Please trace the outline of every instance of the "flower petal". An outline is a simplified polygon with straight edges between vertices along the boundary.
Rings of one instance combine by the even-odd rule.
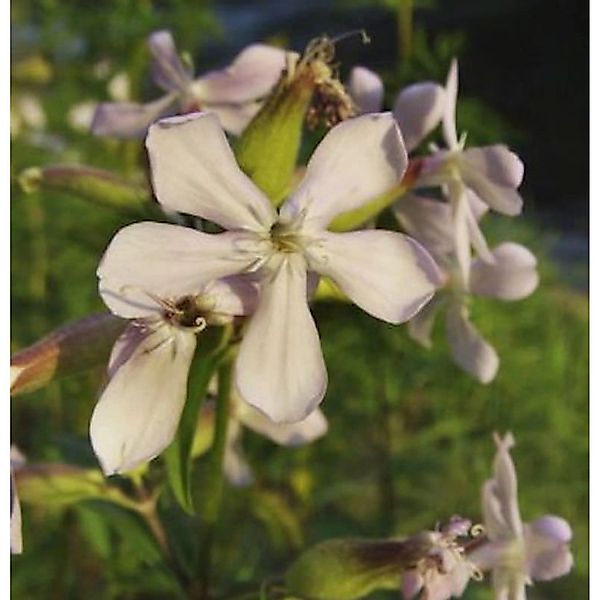
[[[241,134],[248,124],[261,108],[261,104],[256,102],[241,104],[209,104],[204,107],[206,111],[216,114],[223,129],[229,133],[237,136]]]
[[[228,482],[235,487],[245,487],[252,484],[254,480],[251,468],[245,458],[242,447],[242,428],[240,423],[234,419],[230,419],[227,428],[227,433],[223,463],[224,474]]]
[[[271,276],[263,280],[258,309],[251,319],[241,344],[236,366],[236,384],[241,397],[276,422],[294,422],[303,420],[313,411],[323,398],[327,383],[327,375],[316,327],[308,308],[307,297],[306,265],[300,255],[292,254],[283,260]]]
[[[124,139],[141,139],[145,136],[150,125],[167,114],[171,114],[175,111],[170,110],[176,99],[175,94],[169,94],[155,101],[145,104],[141,104],[126,102],[114,102],[100,103],[96,108],[91,127],[91,131],[94,135]]]
[[[406,147],[409,152],[418,146],[425,136],[435,128],[441,120],[446,103],[446,95],[443,87],[433,82],[422,82],[407,87],[402,90],[396,99],[393,111],[402,133]]]
[[[225,315],[239,316],[252,314],[255,311],[258,304],[258,289],[256,284],[251,278],[244,275],[232,276],[212,281],[203,289],[203,295],[210,296],[215,303],[213,310],[214,313]]]
[[[509,150],[507,146],[499,144],[483,147],[469,148],[462,153],[462,161],[468,165],[468,167],[479,172],[493,183],[499,186],[504,187],[518,188],[521,184],[524,172],[524,165],[518,156]]]
[[[253,407],[240,398],[236,410],[238,419],[248,428],[270,439],[279,445],[291,447],[299,446],[313,441],[321,437],[327,432],[328,426],[327,420],[321,411],[317,409],[312,412],[304,419],[296,423],[275,423],[258,410]]]
[[[291,220],[304,213],[306,228],[325,228],[336,215],[356,208],[387,191],[399,182],[407,166],[407,156],[400,133],[391,113],[366,115],[346,120],[331,129],[318,146],[309,161],[304,179],[297,190],[281,209],[282,218]]]
[[[362,66],[357,66],[352,69],[349,82],[347,86],[348,91],[351,97],[356,104],[361,114],[378,112],[382,109],[384,89],[383,83],[379,76],[374,72]]]
[[[527,567],[529,576],[534,580],[545,581],[560,577],[569,572],[573,565],[573,558],[568,545],[572,536],[572,531],[567,521],[559,517],[551,515],[547,515],[537,519],[528,526],[525,526],[525,542],[527,557]]]
[[[523,166],[517,156],[511,153],[504,146],[493,146],[488,148],[470,149],[464,152],[461,158],[461,172],[466,185],[473,190],[478,197],[489,206],[496,211],[509,216],[515,216],[521,213],[523,204],[522,198],[516,190],[523,173]]]
[[[22,521],[20,501],[19,502],[18,492],[13,473],[13,467],[11,464],[10,473],[10,552],[13,554],[21,554],[23,549],[22,536]]]
[[[453,359],[461,368],[474,377],[481,383],[490,383],[496,376],[499,365],[498,355],[494,349],[479,333],[470,321],[467,308],[463,306],[451,307],[446,312],[446,333]]]
[[[323,275],[330,277],[354,303],[373,316],[392,323],[401,323],[413,317],[431,298],[441,279],[439,270],[432,258],[416,241],[399,233],[380,230],[367,230],[339,234],[323,232],[311,255],[311,268]]]
[[[275,218],[275,211],[267,198],[239,168],[216,115],[208,113],[193,113],[160,121],[150,128],[146,141],[151,167],[153,184],[156,195],[161,204],[169,209],[198,216],[217,223],[227,229],[245,229],[260,230],[269,229]]]
[[[426,348],[430,349],[432,345],[431,337],[437,314],[447,300],[443,294],[438,293],[433,299],[420,310],[408,323],[407,330],[410,337]]]
[[[473,262],[471,270],[471,290],[478,295],[493,297],[509,301],[521,299],[527,297],[537,288],[539,281],[536,257],[526,248],[522,245],[510,242],[505,242],[493,249],[492,254],[494,259],[493,263],[477,260]]]
[[[444,263],[454,250],[453,230],[450,204],[414,194],[408,194],[396,203],[393,208],[394,214],[404,231],[420,243],[437,259],[438,263]]]
[[[155,315],[161,310],[152,296],[171,300],[185,295],[200,293],[208,282],[225,276],[241,272],[253,261],[252,254],[239,249],[253,241],[245,239],[253,234],[236,233],[206,234],[199,231],[171,224],[144,222],[128,226],[119,231],[112,240],[104,255],[97,272],[100,282],[100,292],[106,304],[115,314],[127,318]]]
[[[148,40],[149,49],[152,55],[152,76],[155,83],[166,91],[184,91],[187,86],[191,81],[192,77],[190,70],[185,68],[180,59],[172,36],[169,31],[164,30],[155,32],[149,35]]]
[[[106,475],[127,471],[153,458],[168,446],[174,437],[185,400],[188,372],[196,344],[196,335],[162,324],[149,332],[130,356],[115,372],[103,392],[94,411],[90,426],[90,436],[94,450]]]
[[[517,491],[517,479],[516,470],[510,454],[510,450],[514,444],[514,439],[511,433],[507,433],[503,439],[496,435],[494,437],[497,448],[497,450],[494,460],[494,493],[498,500],[505,521],[509,527],[513,537],[521,537],[523,532],[523,527],[518,504]]]
[[[277,83],[286,64],[286,51],[275,47],[261,44],[252,44],[239,53],[230,65],[223,69],[209,72],[195,81],[193,85],[194,91],[202,102],[220,104],[224,103],[241,104],[266,96]]]
[[[445,104],[442,122],[444,138],[449,149],[454,149],[458,147],[458,142],[456,126],[456,106],[458,90],[458,63],[456,59],[453,59],[448,73],[445,89]]]

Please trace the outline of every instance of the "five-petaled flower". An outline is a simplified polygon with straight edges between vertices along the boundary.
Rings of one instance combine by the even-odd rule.
[[[95,408],[90,425],[90,436],[93,448],[106,474],[128,471],[153,458],[165,449],[174,438],[186,398],[188,373],[196,346],[197,334],[209,325],[223,325],[235,316],[248,314],[256,303],[256,289],[253,283],[240,278],[221,279],[194,288],[194,293],[174,297],[159,285],[137,288],[127,287],[121,276],[125,273],[104,261],[100,266],[101,286],[100,291],[105,302],[114,313],[132,320],[115,343],[108,366],[108,381]],[[149,233],[155,225],[160,232],[159,224],[147,224]],[[125,236],[121,236],[115,243],[122,243]],[[188,230],[182,229],[183,239]]]
[[[197,293],[207,282],[226,276],[253,273],[259,285],[259,305],[249,321],[240,346],[235,369],[235,383],[242,397],[277,422],[300,421],[313,411],[325,395],[327,377],[317,329],[309,311],[307,294],[315,286],[318,274],[331,278],[353,302],[375,317],[395,324],[409,320],[429,301],[439,281],[439,271],[430,255],[415,241],[400,233],[378,230],[331,233],[326,228],[338,214],[352,210],[389,189],[399,181],[408,162],[402,138],[391,114],[367,115],[345,121],[330,130],[312,155],[302,182],[277,213],[268,199],[238,167],[217,118],[208,112],[164,119],[151,127],[147,139],[154,191],[163,208],[208,219],[227,230],[222,233],[210,234],[171,224],[138,223],[121,230],[110,243],[99,270],[101,293],[106,279],[120,282],[122,295],[148,293],[165,298]]]
[[[545,581],[560,577],[569,572],[573,564],[573,558],[569,548],[572,533],[569,524],[562,518],[552,515],[543,516],[528,524],[521,521],[517,495],[517,475],[509,452],[515,442],[510,432],[503,439],[496,435],[494,437],[497,449],[494,461],[494,476],[485,482],[482,492],[482,499],[485,530],[489,541],[469,554],[469,558],[483,570],[492,570],[496,600],[526,600],[525,586],[535,581]]]
[[[148,44],[152,57],[152,74],[154,82],[166,92],[165,96],[146,104],[123,102],[102,103],[98,105],[92,124],[92,132],[96,135],[121,138],[143,138],[149,126],[163,116],[206,110],[216,113],[222,125],[227,131],[236,135],[240,133],[260,108],[262,99],[267,95],[278,81],[286,62],[286,51],[262,44],[253,44],[244,49],[229,66],[221,70],[211,71],[195,79],[190,69],[183,64],[178,55],[171,33],[167,31],[157,31],[148,36]]]

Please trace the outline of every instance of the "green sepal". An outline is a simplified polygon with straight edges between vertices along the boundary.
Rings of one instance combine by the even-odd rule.
[[[333,539],[320,543],[306,551],[294,562],[285,575],[286,592],[304,599],[317,600],[353,600],[361,598],[378,589],[399,589],[403,562],[403,551],[402,542],[387,540]]]
[[[187,386],[187,398],[175,439],[163,454],[169,485],[176,499],[183,509],[190,514],[194,514],[191,490],[191,476],[193,453],[193,445],[199,418],[200,408],[207,394],[207,390],[211,379],[227,351],[227,344],[220,339],[216,329],[211,328],[201,334],[190,368]]]
[[[127,212],[141,213],[151,205],[152,194],[147,186],[135,184],[111,172],[87,166],[75,165],[51,165],[43,167],[32,167],[25,170],[19,175],[19,182],[23,190],[28,193],[32,193],[40,191],[56,191],[71,194],[96,204]]]
[[[316,86],[315,75],[311,67],[299,68],[293,76],[285,72],[274,90],[261,109],[249,124],[235,144],[234,150],[239,166],[267,196],[276,207],[280,205],[290,190],[302,139],[303,124]]]

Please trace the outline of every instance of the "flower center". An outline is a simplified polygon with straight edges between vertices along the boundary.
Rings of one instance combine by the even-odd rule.
[[[276,252],[288,253],[303,252],[306,246],[306,241],[298,229],[292,224],[283,223],[278,221],[271,227],[270,234],[271,244]]]

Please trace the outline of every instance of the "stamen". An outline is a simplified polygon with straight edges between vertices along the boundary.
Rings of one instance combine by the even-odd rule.
[[[331,43],[334,45],[343,40],[356,35],[361,35],[361,40],[363,44],[371,44],[371,39],[368,35],[365,29],[356,29],[339,35],[331,39]]]

